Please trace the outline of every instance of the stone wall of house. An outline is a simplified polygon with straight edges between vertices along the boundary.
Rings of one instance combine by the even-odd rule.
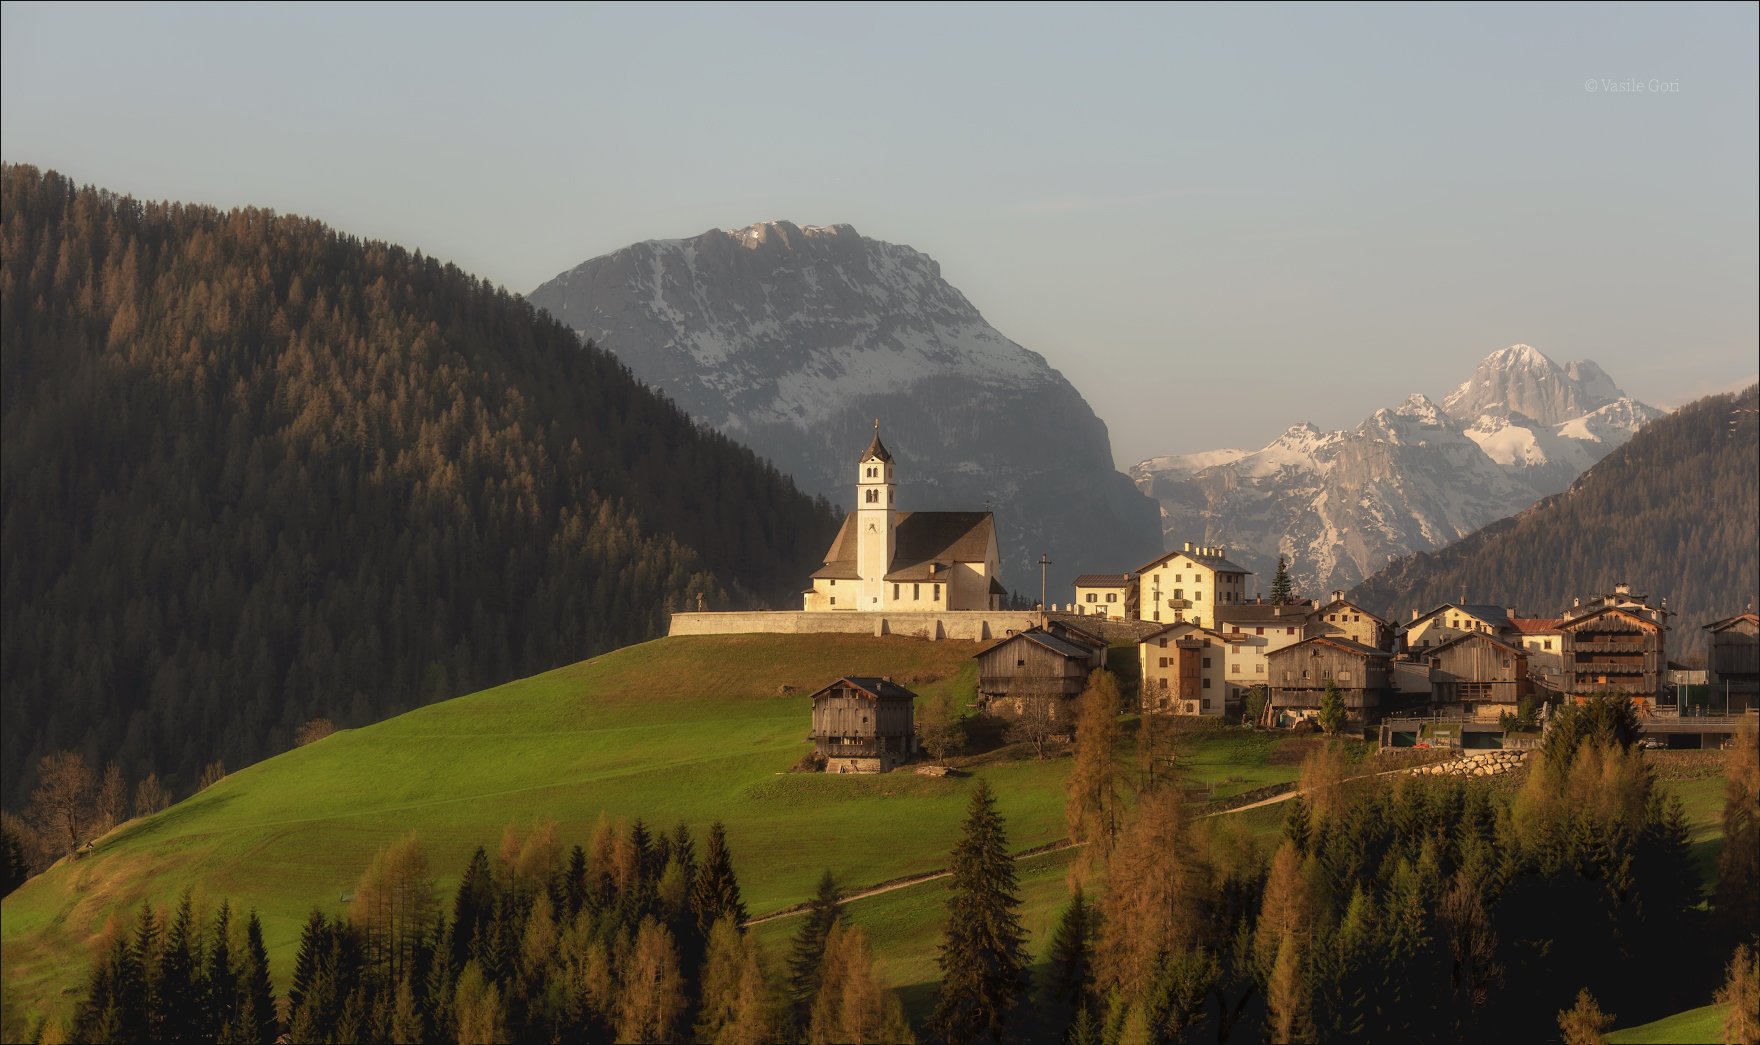
[[[864,612],[750,611],[746,612],[689,612],[672,614],[669,635],[714,635],[759,633],[782,634],[841,634],[896,635],[922,638],[979,641],[996,640],[1037,625],[1038,615],[1030,611],[946,611]]]
[[[824,772],[831,774],[858,773],[884,773],[888,768],[880,758],[828,758]]]

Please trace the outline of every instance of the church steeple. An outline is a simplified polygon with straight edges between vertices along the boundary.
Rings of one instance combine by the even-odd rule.
[[[876,419],[874,439],[858,461],[857,562],[862,592],[859,608],[868,610],[884,608],[887,602],[885,580],[896,551],[894,500],[895,486],[893,457],[881,441]]]

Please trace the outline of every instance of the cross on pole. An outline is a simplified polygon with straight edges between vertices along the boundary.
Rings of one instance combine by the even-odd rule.
[[[1047,554],[1043,553],[1038,563],[1041,568],[1041,593],[1040,610],[1042,614],[1046,612],[1047,608],[1046,570],[1052,563]]]

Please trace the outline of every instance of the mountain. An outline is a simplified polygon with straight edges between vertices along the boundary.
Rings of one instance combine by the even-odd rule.
[[[1599,365],[1587,360],[1575,361],[1561,367],[1539,351],[1522,343],[1493,352],[1480,363],[1473,376],[1450,392],[1443,400],[1443,410],[1464,423],[1486,414],[1497,416],[1521,414],[1544,425],[1555,425],[1582,416],[1618,400],[1624,395]]]
[[[1760,385],[1743,392],[1701,399],[1653,422],[1591,468],[1567,490],[1437,551],[1408,555],[1375,574],[1352,592],[1369,609],[1403,620],[1413,608],[1425,608],[1462,597],[1544,615],[1560,612],[1574,598],[1610,591],[1623,581],[1671,608],[1670,658],[1702,658],[1705,645],[1700,626],[1743,610],[1760,588],[1760,534],[1755,517],[1760,491]]]
[[[139,202],[19,165],[4,168],[0,258],[0,684],[5,801],[20,799],[42,754],[73,748],[99,770],[111,759],[132,779],[154,771],[181,791],[214,759],[233,769],[290,746],[300,723],[322,716],[344,727],[664,633],[668,607],[797,604],[799,587],[837,521],[767,464],[642,387],[621,364],[520,300],[429,257],[343,235],[314,221],[257,210]]]
[[[844,504],[853,496],[855,461],[879,418],[887,445],[899,460],[901,509],[961,510],[987,503],[997,512],[1005,585],[1037,599],[1039,556],[1054,559],[1053,593],[1080,571],[1131,568],[1162,549],[1155,507],[1112,467],[1107,429],[1068,381],[1041,357],[995,331],[931,258],[909,247],[866,238],[847,225],[813,227],[775,221],[683,239],[645,241],[584,262],[533,291],[530,299],[586,338],[617,354],[639,379],[658,389],[697,419],[755,449],[807,490]]]
[[[1560,367],[1530,346],[1516,345],[1490,354],[1471,377],[1438,403],[1416,394],[1397,407],[1379,410],[1352,429],[1324,433],[1304,421],[1259,451],[1223,450],[1151,458],[1130,470],[1140,489],[1160,503],[1167,542],[1200,539],[1224,544],[1267,582],[1280,554],[1290,559],[1292,579],[1300,590],[1318,593],[1351,586],[1401,555],[1441,547],[1564,487],[1660,412],[1625,395],[1596,364],[1583,360]]]

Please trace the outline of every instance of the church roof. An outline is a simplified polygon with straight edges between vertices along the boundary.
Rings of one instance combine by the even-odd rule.
[[[895,517],[895,552],[885,579],[901,581],[939,579],[943,570],[955,563],[985,563],[994,537],[994,515],[988,512],[896,512]],[[848,513],[824,559],[824,565],[812,574],[815,579],[859,579],[857,559],[858,534],[856,513]]]
[[[871,444],[858,460],[858,464],[871,459],[877,459],[884,462],[891,462],[894,458],[881,441],[877,424]]]

